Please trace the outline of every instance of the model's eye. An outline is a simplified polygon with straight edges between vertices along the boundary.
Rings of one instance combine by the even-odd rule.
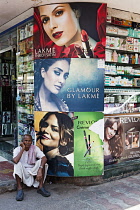
[[[65,75],[64,73],[64,78],[66,81],[67,77],[68,79],[69,73],[66,73]]]
[[[44,128],[48,127],[48,123],[47,122],[43,122],[41,125],[42,128]]]
[[[52,127],[52,131],[57,132],[59,132],[58,128],[54,127]]]
[[[49,18],[50,17],[45,17],[42,19],[42,23],[45,24],[48,22]]]
[[[54,69],[54,73],[58,76],[60,76],[60,72],[55,70]]]
[[[63,14],[63,10],[58,10],[60,11],[56,11],[55,16],[61,16]]]

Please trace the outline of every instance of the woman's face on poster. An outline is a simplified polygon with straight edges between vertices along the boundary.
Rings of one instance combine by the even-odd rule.
[[[49,37],[56,45],[61,46],[68,46],[73,43],[77,41],[78,38],[79,40],[79,32],[80,30],[79,25],[79,21],[74,12],[71,8],[69,4],[51,4],[53,5],[48,5],[40,6],[39,9],[41,20],[43,24],[43,27],[45,31]]]
[[[53,114],[51,115],[50,115],[48,119],[44,122],[44,124],[41,129],[41,130],[43,133],[41,141],[41,143],[45,146],[51,147],[58,148],[60,138],[59,131],[58,121],[55,115]]]
[[[105,136],[106,134],[106,139],[109,140],[115,136],[117,131],[117,122],[114,122],[112,126],[110,127],[106,127],[105,133],[106,131]]]
[[[44,79],[44,85],[47,90],[54,94],[58,94],[63,86],[64,86],[65,83],[67,78],[68,78],[69,72],[69,63],[65,60],[59,60],[61,61],[56,61],[54,64],[49,67],[47,71],[43,70],[42,68],[41,73],[41,74]]]

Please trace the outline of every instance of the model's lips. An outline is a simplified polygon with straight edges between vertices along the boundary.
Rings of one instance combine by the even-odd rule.
[[[63,32],[64,31],[61,31],[57,32],[52,34],[52,36],[56,39],[58,39],[62,36]]]
[[[110,140],[113,136],[114,135],[109,134],[109,135]]]
[[[55,85],[55,87],[58,91],[59,90],[63,87],[61,86]]]
[[[44,135],[42,135],[42,138],[48,140],[50,140],[50,138]]]

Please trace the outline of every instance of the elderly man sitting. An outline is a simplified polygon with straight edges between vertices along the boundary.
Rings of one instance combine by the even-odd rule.
[[[22,185],[21,182],[22,182],[28,186],[30,186],[29,187],[33,185],[34,187],[38,188],[37,193],[39,193],[43,196],[46,197],[50,196],[50,194],[43,186],[47,173],[47,170],[48,166],[46,162],[47,162],[47,160],[43,152],[36,146],[32,145],[32,139],[31,135],[27,134],[25,136],[24,134],[22,141],[19,146],[14,149],[13,154],[14,170],[14,171],[13,175],[16,180],[17,184],[17,191],[16,200],[18,201],[22,201],[24,197],[24,193],[22,189]]]

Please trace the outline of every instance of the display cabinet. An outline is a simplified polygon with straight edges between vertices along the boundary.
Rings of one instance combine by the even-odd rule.
[[[106,51],[105,74],[105,96],[104,100],[105,114],[124,113],[136,112],[140,112],[140,24],[138,23],[113,17],[107,17],[106,38]]]
[[[33,49],[33,21],[31,18],[31,20],[19,26],[17,32],[18,30],[17,38],[18,36],[17,51],[16,55],[17,63],[17,109],[18,115],[17,113],[18,121],[18,141],[20,141],[23,134],[30,133],[34,140],[34,134],[33,115],[34,95],[34,70]]]

